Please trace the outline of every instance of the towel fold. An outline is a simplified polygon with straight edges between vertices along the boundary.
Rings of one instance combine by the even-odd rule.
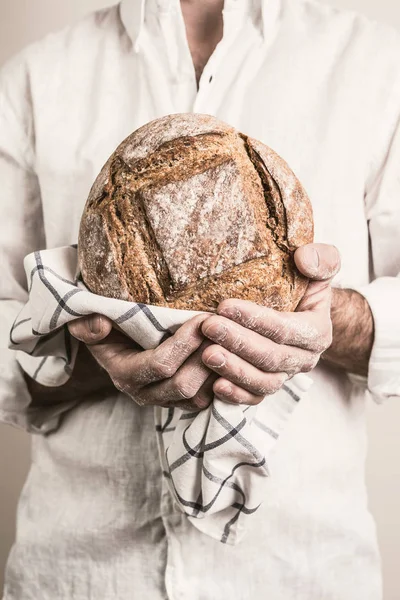
[[[164,476],[178,508],[185,513],[193,525],[201,531],[225,543],[236,544],[244,535],[249,517],[256,512],[266,492],[266,480],[269,475],[267,459],[295,406],[311,385],[311,378],[299,373],[289,381],[276,393],[267,397],[260,405],[251,407],[227,404],[215,398],[208,408],[200,412],[191,412],[174,408],[155,407],[154,412],[160,459]],[[77,275],[77,247],[71,246],[31,253],[25,259],[24,264],[29,286],[29,299],[17,318],[10,333],[10,348],[17,350],[17,358],[23,370],[40,383],[49,386],[60,386],[71,376],[77,353],[79,342],[69,334],[66,324],[73,319],[93,313],[100,313],[111,319],[128,336],[145,349],[152,349],[175,332],[179,326],[198,313],[123,301],[99,296],[89,292]]]

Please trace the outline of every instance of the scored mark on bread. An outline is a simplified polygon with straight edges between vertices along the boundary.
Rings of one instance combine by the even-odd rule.
[[[122,187],[127,188],[133,194],[141,188],[151,186],[161,187],[172,182],[180,181],[196,174],[201,173],[213,166],[220,165],[230,158],[232,153],[221,141],[226,135],[217,132],[196,135],[190,138],[182,138],[169,141],[161,145],[152,153],[144,158],[128,163],[117,153],[114,157],[109,167],[110,176],[109,183],[99,198],[92,200],[91,206],[98,208],[100,204],[104,205],[114,200],[112,192],[115,188]]]
[[[298,245],[312,241],[312,212],[306,193],[286,163],[269,148],[208,115],[184,114],[164,117],[144,126],[127,138],[112,155],[93,185],[83,216],[79,241],[82,272],[94,292],[135,301],[178,308],[213,311],[222,299],[228,297],[241,297],[282,310],[294,309],[304,290],[307,282],[296,270],[292,254]],[[85,256],[96,240],[98,247],[98,267],[94,256]],[[96,234],[90,232],[91,224],[96,226]]]
[[[258,153],[252,146],[247,136],[240,134],[244,144],[246,152],[260,180],[268,213],[268,217],[265,223],[266,227],[271,231],[274,240],[276,244],[282,252],[289,253],[287,234],[287,223],[286,210],[279,187]]]
[[[248,137],[240,133],[239,135],[243,141],[246,152],[259,178],[264,193],[264,197],[268,213],[268,217],[265,221],[265,225],[271,232],[273,240],[282,253],[281,278],[289,277],[289,283],[291,288],[295,286],[294,263],[293,258],[289,249],[287,216],[285,204],[282,197],[281,190],[259,154],[252,145]],[[288,263],[292,263],[291,270]]]

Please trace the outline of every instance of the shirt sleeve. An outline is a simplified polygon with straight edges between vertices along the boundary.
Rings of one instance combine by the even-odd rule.
[[[365,199],[370,238],[372,283],[358,290],[368,301],[372,311],[375,325],[375,337],[369,365],[368,388],[374,399],[379,403],[390,397],[396,396],[400,397],[400,92],[395,103],[396,118],[386,149],[385,155],[367,191]]]
[[[7,348],[11,326],[27,299],[27,288],[23,260],[26,254],[45,247],[45,240],[40,191],[38,180],[34,171],[34,132],[33,111],[29,85],[29,72],[22,57],[17,57],[8,63],[0,72],[0,261],[1,268],[0,289],[0,420],[35,433],[44,433],[57,428],[60,407],[52,406],[40,407],[35,405],[28,391],[22,371],[17,361],[15,352]]]

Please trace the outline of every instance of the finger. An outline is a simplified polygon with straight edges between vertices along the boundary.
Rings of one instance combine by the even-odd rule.
[[[203,360],[207,367],[208,367],[226,379],[249,392],[258,396],[263,396],[274,393],[279,389],[288,378],[287,373],[266,373],[258,369],[241,358],[217,345],[212,345],[203,352]]]
[[[333,277],[338,271],[340,267],[340,256],[338,251],[334,246],[323,244],[311,244],[298,248],[295,253],[294,258],[297,268],[310,279],[306,292],[297,307],[295,312],[302,312],[306,311],[321,312],[326,314],[330,313],[331,295],[331,282]]]
[[[258,305],[250,301],[235,299],[230,299],[222,301],[217,309],[217,313],[237,323],[250,330],[254,331],[278,344],[298,347],[306,350],[317,351],[322,342],[318,319],[311,313],[293,312],[280,312],[270,308]]]
[[[332,279],[336,275],[340,268],[340,257],[339,252],[335,246],[326,244],[315,243],[302,246],[297,249],[294,254],[295,263],[299,271],[309,279],[319,281],[324,281]]]
[[[103,315],[97,314],[91,314],[91,315],[80,318],[70,322],[67,324],[69,331],[74,337],[88,345],[97,343],[109,335],[112,328],[112,321]]]
[[[141,402],[146,404],[168,406],[193,399],[200,391],[211,374],[210,370],[204,364],[202,360],[202,354],[205,348],[211,343],[207,340],[202,342],[200,346],[183,364],[172,377],[146,386],[140,390]],[[204,407],[205,397],[201,407]],[[191,403],[195,406],[194,402]]]
[[[259,369],[266,372],[285,372],[293,375],[300,371],[310,371],[315,365],[315,358],[313,352],[300,348],[276,343],[272,340],[226,318],[214,314],[203,322],[202,329],[203,333],[211,340],[238,356]]]
[[[204,339],[201,330],[201,324],[208,315],[198,315],[188,321],[179,328],[176,333],[161,344],[156,349],[139,352],[125,352],[120,355],[115,355],[115,351],[110,353],[106,346],[102,349],[104,353],[102,359],[106,368],[120,389],[131,395],[137,389],[155,382],[172,377],[178,369],[200,346]]]
[[[112,328],[112,329],[108,336],[99,342],[86,346],[92,355],[101,366],[107,371],[119,361],[123,361],[135,354],[143,352],[143,349],[136,343],[122,332]]]
[[[331,281],[327,280],[328,281],[309,281],[306,291],[295,310],[296,313],[306,313],[310,314],[314,313],[324,315],[327,323],[329,322],[331,301],[332,294]]]
[[[160,403],[160,399],[159,396],[155,403],[164,407],[170,408],[168,407],[178,408],[187,411],[198,412],[207,408],[211,404],[214,397],[213,384],[218,378],[217,374],[211,373],[206,381],[195,396],[188,400],[177,401],[172,404],[170,403]]]
[[[194,397],[193,396],[192,402],[196,407],[198,409],[202,410],[208,407],[211,403],[214,397],[213,386],[215,382],[218,378],[218,374],[210,373],[208,378]]]
[[[217,398],[229,404],[252,405],[256,405],[263,401],[265,397],[251,393],[223,378],[219,378],[214,384],[214,393]]]

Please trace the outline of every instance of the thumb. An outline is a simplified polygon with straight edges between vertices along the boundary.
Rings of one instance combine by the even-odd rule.
[[[297,249],[294,255],[295,264],[300,272],[309,279],[320,281],[332,279],[340,269],[340,257],[339,252],[335,246],[326,244],[316,243],[302,246]]]
[[[306,292],[295,311],[314,310],[312,311],[330,309],[331,293],[331,281],[340,268],[340,256],[336,247],[331,245],[323,244],[308,244],[297,249],[294,255],[295,264],[300,272],[310,279]]]
[[[68,323],[68,329],[72,336],[89,345],[98,343],[108,336],[112,328],[112,321],[100,314],[92,314],[87,316],[77,319]]]

